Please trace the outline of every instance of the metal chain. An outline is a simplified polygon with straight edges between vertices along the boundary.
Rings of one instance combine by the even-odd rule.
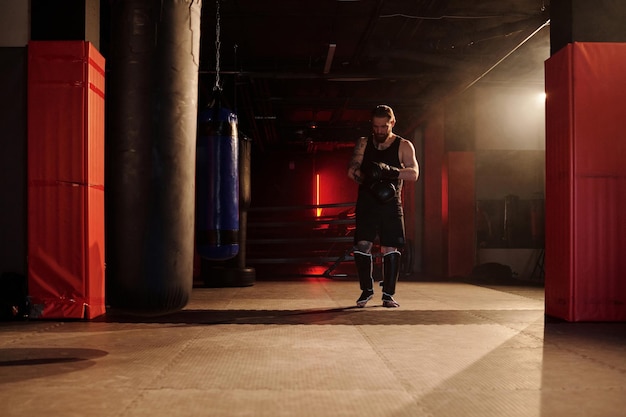
[[[221,27],[220,24],[220,0],[216,0],[216,39],[215,43],[216,49],[216,67],[215,71],[216,75],[215,82],[214,91],[217,90],[221,91],[220,78],[220,47],[221,49],[220,34]]]

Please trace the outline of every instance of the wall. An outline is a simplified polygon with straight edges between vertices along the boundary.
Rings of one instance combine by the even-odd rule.
[[[314,172],[320,175],[320,204],[351,203],[356,202],[357,194],[357,185],[347,175],[347,169],[353,150],[353,145],[348,147],[340,148],[330,151],[321,151],[315,154],[314,158]],[[334,215],[347,209],[343,207],[341,208],[330,208],[322,210],[322,215]]]
[[[320,175],[320,204],[330,204],[356,201],[356,184],[347,177],[347,166],[352,154],[352,147],[344,147],[331,150],[306,151],[302,150],[264,151],[254,150],[252,157],[252,173],[251,178],[252,198],[251,207],[292,206],[301,206],[312,205],[316,203],[315,180],[316,173]],[[331,214],[334,210],[327,209],[326,214]]]
[[[543,249],[544,231],[545,132],[545,104],[543,64],[549,55],[549,26],[540,31],[469,88],[445,99],[421,125],[424,135],[424,161],[423,178],[425,186],[424,203],[424,271],[431,276],[447,275],[444,265],[449,267],[449,257],[454,245],[464,244],[467,249],[467,234],[446,234],[450,219],[445,217],[453,211],[445,210],[448,196],[441,171],[450,152],[470,152],[474,154],[475,166],[467,174],[475,175],[475,213],[474,218],[475,236],[470,255],[477,265],[488,261],[511,265],[517,277],[530,278]]]
[[[479,213],[488,224],[488,230],[477,242],[477,264],[493,262],[511,266],[514,276],[524,279],[535,279],[535,266],[544,243],[545,138],[545,96],[542,85],[515,85],[479,85],[474,90],[476,101],[475,111],[476,125],[476,200]]]
[[[0,47],[23,47],[28,43],[29,35],[29,1],[23,0],[3,0],[0,3]]]

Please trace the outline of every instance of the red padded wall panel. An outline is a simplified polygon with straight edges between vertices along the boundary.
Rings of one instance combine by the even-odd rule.
[[[104,230],[101,226],[104,213],[104,193],[102,189],[65,184],[57,186],[36,186],[28,188],[29,208],[29,246],[28,275],[29,293],[33,306],[31,314],[34,318],[92,318],[104,314]]]
[[[37,318],[92,318],[105,313],[104,300],[104,59],[90,43],[81,41],[37,41],[28,45],[28,284],[32,307],[31,316]]]
[[[572,213],[573,183],[572,161],[573,149],[572,141],[573,119],[571,84],[572,80],[570,60],[571,50],[567,47],[546,61],[545,71],[546,81],[546,160],[545,265],[546,277],[545,288],[546,314],[562,318],[570,318],[572,314],[573,287],[571,281],[573,270],[572,260],[573,256],[572,229],[573,217]]]
[[[622,70],[626,62],[626,43],[573,43],[546,60],[547,121],[546,150],[546,314],[570,321],[626,321],[626,257],[622,255],[626,249],[626,175],[625,164],[621,160],[626,153],[626,142],[623,138],[623,110],[626,106],[626,73]]]
[[[424,139],[424,161],[421,161],[421,170],[420,179],[424,184],[424,221],[423,270],[428,275],[440,277],[446,274],[444,263],[444,233],[443,233],[447,204],[444,200],[444,195],[442,191],[446,186],[442,183],[445,179],[445,170],[441,167],[445,157],[444,130],[444,114],[442,110],[435,114],[425,128]]]

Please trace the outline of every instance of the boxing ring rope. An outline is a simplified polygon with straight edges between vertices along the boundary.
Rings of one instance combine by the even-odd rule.
[[[331,278],[348,276],[345,274],[333,274],[334,270],[343,262],[353,261],[353,236],[355,224],[354,212],[355,202],[344,203],[271,207],[250,207],[248,223],[248,264],[259,265],[301,264],[327,267],[322,274],[305,274]],[[342,208],[346,209],[337,214],[328,216],[315,216],[316,210]]]

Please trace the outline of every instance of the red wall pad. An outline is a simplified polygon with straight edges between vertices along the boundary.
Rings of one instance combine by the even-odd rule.
[[[28,284],[31,303],[31,317],[54,319],[64,318],[89,319],[105,314],[104,276],[104,59],[90,43],[81,41],[37,41],[28,45]]]
[[[546,213],[545,298],[547,315],[571,321],[626,321],[626,164],[623,159],[626,152],[624,113],[626,106],[626,43],[572,43],[546,60],[546,121]]]
[[[476,259],[474,218],[475,214],[475,154],[471,152],[448,152],[444,161],[442,193],[442,215],[444,231],[444,254],[446,261],[444,267],[446,276],[450,277],[470,275]]]

